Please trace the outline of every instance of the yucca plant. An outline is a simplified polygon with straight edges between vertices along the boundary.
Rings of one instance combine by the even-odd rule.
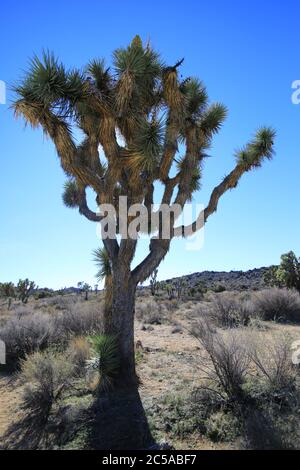
[[[205,86],[197,78],[189,77],[183,79],[179,70],[184,60],[170,66],[163,62],[160,56],[149,44],[144,45],[137,35],[128,47],[118,49],[114,52],[111,66],[106,66],[102,59],[90,61],[82,71],[76,69],[68,70],[53,54],[45,52],[41,58],[34,57],[24,78],[15,89],[17,96],[13,106],[16,116],[21,116],[33,127],[41,127],[54,143],[63,169],[68,179],[64,189],[63,200],[68,207],[78,208],[80,213],[93,222],[105,223],[105,217],[89,207],[86,195],[87,188],[93,189],[97,204],[111,204],[118,210],[120,196],[127,196],[128,207],[138,202],[153,215],[154,191],[157,182],[164,186],[163,195],[160,202],[170,207],[175,203],[183,208],[201,186],[202,169],[214,136],[219,131],[227,113],[226,109],[221,103],[210,104]],[[137,285],[147,279],[166,255],[175,236],[180,236],[188,230],[198,230],[216,210],[220,199],[225,192],[236,187],[243,174],[260,166],[263,160],[272,158],[275,133],[271,128],[262,127],[244,148],[236,152],[236,162],[234,167],[214,189],[205,209],[190,227],[176,227],[176,217],[171,218],[169,238],[162,236],[163,229],[161,219],[156,227],[158,232],[155,237],[148,226],[148,233],[151,238],[148,255],[138,264],[131,268],[139,237],[125,237],[119,218],[115,218],[116,233],[114,237],[102,238],[111,270],[112,300],[110,309],[106,309],[105,334],[117,335],[121,360],[120,375],[124,383],[136,384],[134,345],[134,316],[135,294]],[[84,137],[80,143],[76,142],[72,132],[78,129]],[[131,221],[132,217],[127,220],[126,229]]]
[[[90,338],[92,344],[93,354],[91,359],[87,360],[86,365],[88,371],[97,371],[99,374],[99,380],[98,391],[107,391],[113,387],[116,379],[118,378],[120,370],[120,362],[118,340],[116,336],[101,334],[103,335],[96,335]]]
[[[96,276],[98,282],[104,281],[105,295],[105,303],[104,310],[105,308],[104,321],[104,329],[107,330],[109,329],[111,323],[112,307],[112,271],[110,258],[108,253],[105,247],[99,247],[93,251],[93,259],[98,269]]]

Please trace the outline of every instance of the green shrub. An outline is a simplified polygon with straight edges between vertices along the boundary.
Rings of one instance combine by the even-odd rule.
[[[234,441],[241,433],[241,424],[239,419],[231,413],[226,413],[219,411],[209,417],[206,422],[206,435],[213,441],[228,441],[226,442]]]

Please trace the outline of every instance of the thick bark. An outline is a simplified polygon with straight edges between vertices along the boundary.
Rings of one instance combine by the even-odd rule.
[[[145,449],[150,447],[154,442],[143,407],[138,390],[139,381],[136,374],[135,365],[134,320],[134,312],[136,285],[133,281],[129,268],[124,268],[124,264],[117,262],[118,266],[114,266],[113,273],[106,288],[111,288],[111,296],[106,292],[106,304],[104,314],[104,328],[105,334],[117,336],[119,344],[120,371],[112,389],[100,392],[94,408],[90,437],[90,446],[94,449],[114,450],[119,449]]]
[[[138,382],[135,369],[134,325],[134,312],[136,285],[132,280],[129,269],[119,266],[118,269],[115,269],[112,277],[112,301],[111,308],[105,309],[104,328],[104,333],[110,335],[116,335],[119,344],[120,364],[120,371],[117,382],[119,386],[135,386]]]

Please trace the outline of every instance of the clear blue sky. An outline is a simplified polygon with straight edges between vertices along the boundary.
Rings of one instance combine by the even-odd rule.
[[[281,254],[291,249],[300,255],[299,179],[300,171],[299,145],[300,107],[291,103],[291,83],[300,78],[300,62],[299,55],[300,33],[299,23],[300,5],[298,1],[249,0],[245,1],[157,1],[84,1],[68,0],[28,1],[1,4],[1,43],[0,79],[11,85],[26,67],[29,57],[45,48],[53,50],[67,65],[81,67],[94,57],[106,57],[109,63],[112,50],[129,42],[135,34],[148,38],[170,64],[184,57],[183,75],[197,75],[206,83],[211,100],[224,102],[229,108],[229,116],[211,151],[213,157],[206,161],[202,189],[197,195],[197,202],[205,203],[213,187],[234,165],[233,150],[243,145],[259,125],[271,125],[277,129],[276,158],[258,170],[243,177],[237,189],[224,195],[217,212],[209,220],[205,230],[205,244],[199,252],[186,251],[184,241],[176,241],[160,269],[160,279],[197,271],[246,269],[277,263]],[[44,138],[41,131],[33,131],[14,119],[8,105],[12,95],[8,91],[8,104],[0,106],[0,152],[1,160],[0,183],[0,282],[27,277],[34,279],[40,286],[59,287],[75,284],[82,279],[94,284],[94,268],[91,258],[91,250],[99,245],[95,226],[74,211],[64,207],[61,200],[62,185],[65,179],[52,143]],[[145,242],[137,253],[140,259],[146,246]]]

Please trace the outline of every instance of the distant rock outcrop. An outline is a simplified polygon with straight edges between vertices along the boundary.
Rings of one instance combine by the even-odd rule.
[[[263,267],[245,271],[237,271],[223,272],[207,271],[199,272],[184,276],[166,280],[165,283],[170,283],[178,279],[183,279],[186,285],[191,288],[194,288],[201,285],[209,289],[224,290],[253,290],[265,288],[266,284],[264,280],[264,275],[268,268]]]

